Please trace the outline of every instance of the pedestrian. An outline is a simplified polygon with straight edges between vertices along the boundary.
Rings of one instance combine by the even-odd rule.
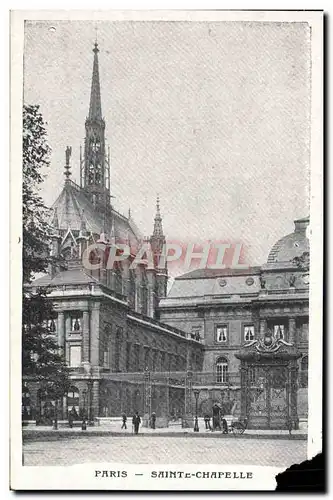
[[[216,403],[213,407],[213,429],[214,431],[218,429],[221,430],[220,417],[220,409],[218,405]]]
[[[211,430],[210,419],[210,415],[206,414],[205,414],[204,418],[205,426],[206,431],[207,429]]]
[[[228,434],[228,425],[226,420],[222,415],[222,424],[223,434]]]
[[[155,429],[156,425],[156,414],[154,411],[151,416],[151,428],[154,429]]]
[[[138,413],[139,412],[135,412],[135,414],[132,419],[132,423],[134,427],[134,433],[137,434],[138,434],[139,426],[141,422],[141,419]]]
[[[127,429],[127,424],[126,426],[127,418],[127,417],[125,413],[123,413],[122,416],[122,425],[121,429]]]

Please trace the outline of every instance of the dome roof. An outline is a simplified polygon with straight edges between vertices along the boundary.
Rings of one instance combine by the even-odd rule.
[[[308,217],[294,221],[295,227],[294,232],[283,237],[274,244],[268,256],[267,263],[284,262],[290,262],[296,257],[300,257],[305,252],[309,252],[309,241],[306,234],[306,231],[309,224],[309,217]]]

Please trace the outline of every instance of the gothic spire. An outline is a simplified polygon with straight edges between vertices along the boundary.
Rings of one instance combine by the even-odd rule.
[[[153,237],[163,237],[162,216],[161,218],[160,207],[160,201],[159,196],[157,196],[156,207],[156,213],[154,221]]]
[[[93,71],[92,78],[91,91],[89,113],[89,120],[102,120],[101,98],[100,85],[99,74],[98,53],[99,51],[97,41],[95,41],[93,52],[94,52]]]

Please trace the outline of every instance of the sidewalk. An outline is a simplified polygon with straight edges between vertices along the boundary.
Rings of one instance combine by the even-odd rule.
[[[246,429],[243,435],[235,435],[231,432],[228,434],[224,434],[220,431],[213,431],[205,430],[204,426],[199,427],[199,432],[194,432],[193,428],[184,428],[173,426],[170,427],[153,429],[144,427],[140,427],[139,436],[181,437],[202,438],[243,439],[290,439],[307,440],[307,434],[302,430],[293,430],[290,436],[288,430],[266,430]],[[30,440],[71,438],[75,438],[91,436],[103,436],[126,437],[134,436],[131,425],[128,425],[127,430],[121,430],[121,425],[117,422],[113,422],[108,425],[98,426],[90,426],[84,431],[79,427],[60,427],[56,430],[48,426],[32,426],[23,427],[23,440]]]

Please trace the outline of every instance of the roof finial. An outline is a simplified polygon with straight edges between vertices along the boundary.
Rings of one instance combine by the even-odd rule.
[[[159,195],[157,192],[156,208],[156,215],[160,216],[160,200]]]
[[[128,212],[128,219],[132,218],[131,217],[131,210],[129,207]]]
[[[70,176],[71,176],[70,168],[70,160],[72,152],[72,147],[68,146],[67,145],[65,152],[66,161],[64,174],[66,178],[66,181],[68,181]]]
[[[157,194],[156,207],[156,213],[154,221],[154,225],[153,236],[158,237],[163,237],[162,219],[160,211],[160,201],[159,194]]]
[[[99,73],[98,54],[99,50],[97,41],[95,41],[93,50],[94,54],[92,79],[90,99],[89,114],[89,120],[102,120],[101,98],[100,87]]]

